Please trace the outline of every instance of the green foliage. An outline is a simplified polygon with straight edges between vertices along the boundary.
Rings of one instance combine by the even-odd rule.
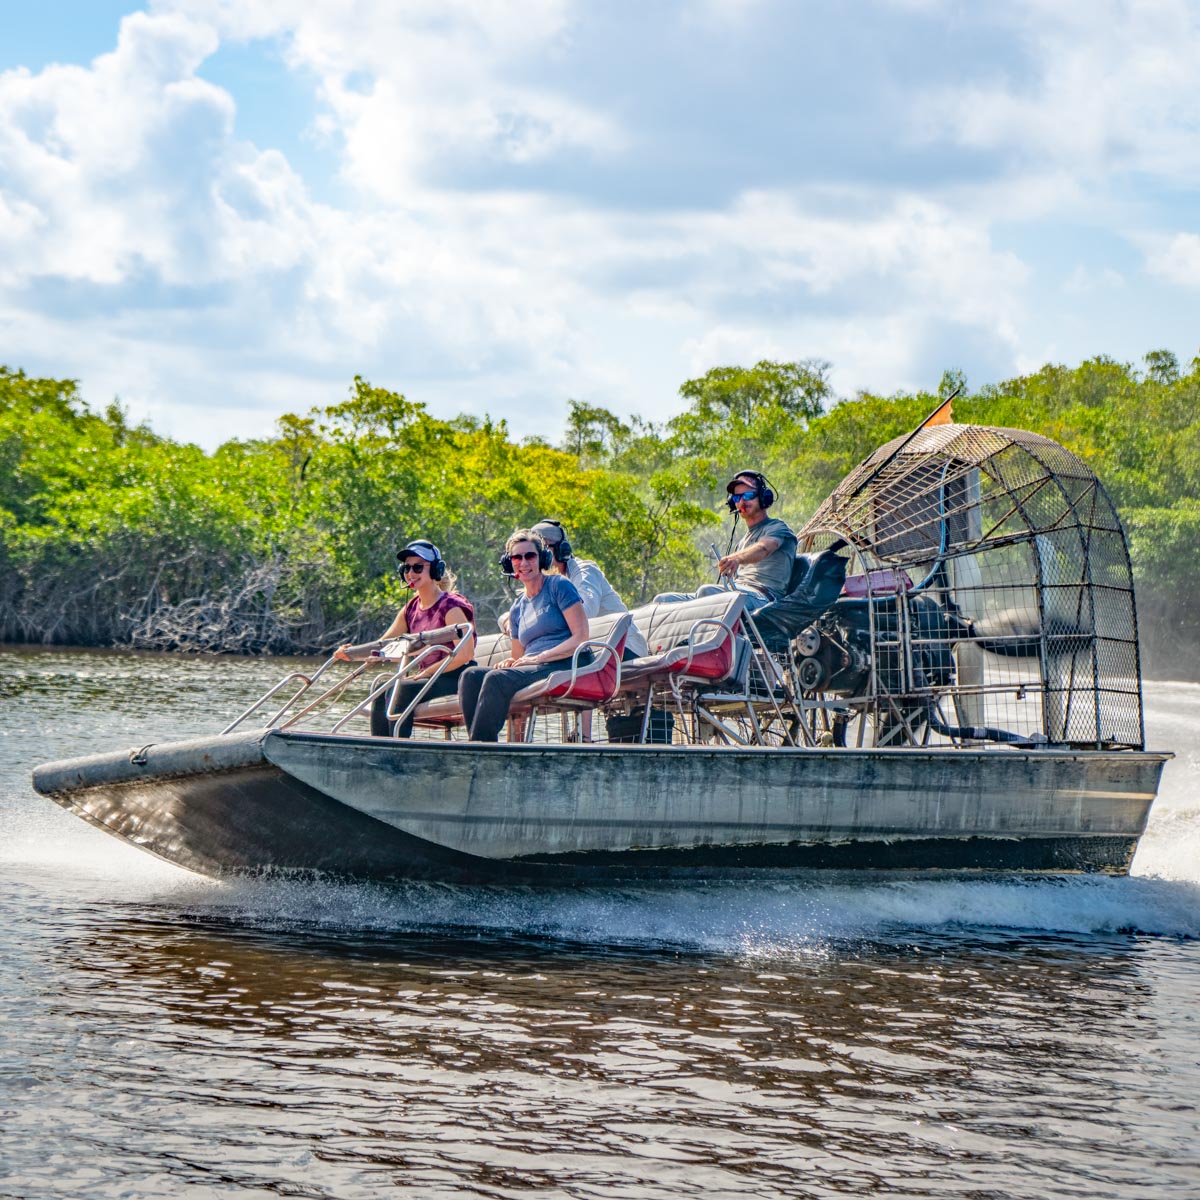
[[[688,588],[710,576],[709,543],[723,541],[724,483],[735,470],[751,467],[769,475],[782,498],[774,511],[797,527],[848,471],[883,442],[908,432],[956,387],[955,420],[1041,431],[1087,460],[1107,487],[1128,525],[1144,623],[1156,638],[1200,644],[1200,625],[1191,612],[1192,575],[1200,554],[1200,356],[1183,369],[1171,351],[1147,353],[1143,370],[1100,356],[1071,369],[1058,365],[970,392],[961,371],[946,370],[935,394],[860,395],[834,403],[825,362],[814,361],[715,368],[679,388],[684,409],[660,426],[572,399],[561,440],[515,442],[504,423],[471,417],[437,420],[420,403],[356,377],[345,399],[302,415],[284,414],[270,439],[228,442],[209,454],[132,425],[118,401],[95,413],[81,400],[75,382],[34,378],[0,367],[0,636],[10,640],[127,642],[189,605],[242,606],[263,622],[259,641],[242,635],[237,648],[323,650],[341,638],[376,634],[405,597],[395,573],[395,551],[416,536],[435,540],[486,620],[512,598],[495,565],[500,546],[511,530],[549,516],[565,521],[579,555],[595,558],[631,605],[662,590]]]
[[[751,368],[719,367],[681,385],[680,396],[690,402],[689,408],[666,424],[678,456],[703,459],[722,464],[721,474],[752,466],[771,475],[785,466],[798,438],[802,438],[829,398],[830,389],[826,378],[829,364],[813,360],[800,363],[777,363],[763,360]]]
[[[568,401],[569,414],[562,446],[564,451],[574,456],[582,463],[598,464],[609,460],[627,448],[633,435],[633,428],[602,407],[588,405],[572,399]]]

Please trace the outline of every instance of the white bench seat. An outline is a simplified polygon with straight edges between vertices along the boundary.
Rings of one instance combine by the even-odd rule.
[[[729,591],[690,600],[639,607],[631,614],[636,625],[642,630],[651,651],[650,655],[625,662],[622,668],[622,691],[640,690],[657,679],[673,675],[705,681],[710,685],[728,679],[735,673],[739,659],[737,652],[738,625],[744,608],[745,598],[741,592]]]

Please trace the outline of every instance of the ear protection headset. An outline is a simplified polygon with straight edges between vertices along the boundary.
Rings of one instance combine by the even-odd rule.
[[[765,511],[773,504],[776,498],[776,494],[766,477],[760,472],[750,470],[738,471],[734,478],[752,478],[755,482],[755,488],[760,505]],[[736,503],[731,492],[727,499],[727,506],[730,512],[736,512]]]
[[[426,539],[417,539],[408,543],[404,548],[397,552],[397,561],[402,563],[405,557],[412,555],[424,559],[428,562],[430,577],[435,581],[442,581],[446,571],[446,565],[440,554],[438,547]],[[420,550],[431,551],[434,557],[430,562]]]
[[[521,541],[530,541],[535,545],[538,551],[538,564],[542,571],[548,570],[554,560],[554,556],[539,536],[534,534],[520,538]],[[505,553],[500,557],[499,562],[503,574],[510,577],[514,576],[512,556],[506,549]]]
[[[554,561],[561,564],[566,562],[571,556],[573,552],[564,528],[561,522],[553,519],[543,519],[537,522],[538,525],[553,525],[560,531],[560,540],[555,544],[549,546]]]

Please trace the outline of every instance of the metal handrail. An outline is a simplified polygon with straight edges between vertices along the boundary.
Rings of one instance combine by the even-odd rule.
[[[616,655],[615,647],[606,639],[589,639],[578,645],[572,655],[571,668],[571,677],[567,686],[567,692],[563,698],[568,698],[578,679],[579,669],[578,659],[581,651],[587,648],[595,647],[603,654]],[[616,678],[614,686],[614,694],[620,688],[621,668],[621,659],[616,657]],[[585,666],[599,668],[603,659],[598,659]]]
[[[389,641],[388,647],[404,644],[403,655],[413,647],[426,645],[424,652],[399,670],[389,673],[384,686],[391,685],[395,675],[409,669],[432,651],[434,647],[457,637],[460,641],[475,630],[467,622],[434,630],[402,635]],[[280,725],[281,729],[293,728],[320,707],[341,693],[370,667],[382,665],[389,666],[399,655],[377,652],[360,662],[347,674]],[[320,679],[334,662],[343,661],[335,655],[325,662],[270,720],[264,728],[272,728],[308,689]],[[223,732],[232,730],[283,686],[291,678],[303,677],[295,673],[278,684]],[[349,718],[356,715],[382,691],[383,687],[373,687],[366,698],[334,725],[333,732],[339,730]]]
[[[281,730],[293,727],[301,720],[323,704],[327,700],[343,691],[355,679],[362,675],[371,664],[373,660],[365,660],[288,720],[280,726]],[[378,664],[379,659],[373,661]]]
[[[310,677],[300,672],[292,672],[285,676],[232,722],[221,731],[221,736],[230,733],[255,712],[288,683],[298,679],[303,681],[304,685],[295,692],[282,707],[271,716],[262,728],[270,729],[299,698],[310,687],[320,678],[336,659],[330,656]]]
[[[770,654],[750,610],[746,608],[742,616],[752,636],[752,644],[757,643],[760,653],[778,674],[775,682],[768,677],[764,663],[752,652],[751,662],[761,675],[768,699],[777,717],[785,729],[785,735],[790,743],[794,746],[798,744],[787,728],[788,724],[784,717],[783,712],[775,696],[775,687],[780,686],[797,719],[797,727],[803,731],[805,741],[811,745],[815,745],[815,740],[811,735],[795,702],[791,687]],[[751,700],[751,720],[756,723]],[[747,676],[747,692],[749,693],[749,680]]]
[[[448,652],[442,662],[406,708],[399,714],[392,713],[392,700],[389,700],[387,715],[389,720],[395,722],[395,727],[399,728],[415,711],[437,679],[442,675],[468,636],[474,636],[474,627],[468,624],[444,627],[452,632],[457,640],[445,637],[427,639],[435,646],[443,646],[453,643],[453,649]],[[441,634],[444,630],[436,630],[427,632]],[[410,666],[421,660],[419,656]]]
[[[370,690],[367,696],[363,699],[332,726],[331,733],[337,733],[352,719],[365,711],[372,702],[388,688],[393,686],[405,675],[420,664],[439,648],[438,646],[428,646],[413,658],[388,675],[384,683]],[[371,660],[376,663],[389,661],[381,655]],[[389,703],[389,720],[391,716]]]
[[[695,642],[697,630],[702,626],[714,625],[721,629],[731,638],[735,636],[733,624],[727,623],[728,618],[707,617],[697,619],[690,628],[686,645],[687,655],[682,665],[681,672],[686,675],[697,653],[702,651],[706,653],[713,649],[719,648],[725,639],[718,639],[715,646],[701,646]]]
[[[285,676],[232,722],[219,732],[222,736],[232,732],[289,682],[299,679],[304,681],[304,687],[295,692],[285,706],[285,711],[312,683],[311,678],[299,672],[294,672]],[[265,728],[269,728],[272,722],[269,720]]]

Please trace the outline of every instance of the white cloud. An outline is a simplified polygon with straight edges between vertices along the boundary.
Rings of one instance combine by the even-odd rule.
[[[1144,171],[1166,179],[1198,183],[1200,174],[1200,90],[1196,86],[1196,65],[1200,60],[1200,11],[1188,0],[1029,0],[991,12],[997,24],[1008,27],[1027,54],[1023,68],[1008,67],[985,76],[931,90],[914,105],[912,123],[917,138],[951,137],[967,149],[1001,151],[1022,167],[1042,174],[1048,166],[1095,181],[1118,171]]]
[[[90,69],[54,65],[36,76],[20,70],[0,74],[0,178],[7,210],[37,209],[38,238],[21,243],[7,259],[8,283],[44,276],[101,284],[118,284],[135,271],[151,269],[168,283],[201,283],[211,276],[210,190],[232,125],[233,106],[228,95],[190,74],[217,43],[212,32],[178,17],[150,18],[140,14],[125,19],[116,51],[99,57]]]
[[[1185,287],[1200,288],[1200,235],[1189,233],[1180,233],[1168,239],[1153,239],[1146,260],[1147,270],[1154,276],[1170,283]]]
[[[677,409],[677,383],[716,364],[771,358],[830,358],[839,388],[933,387],[957,338],[990,370],[1022,362],[1029,343],[1030,268],[997,231],[1051,212],[1129,213],[1100,183],[1117,165],[1186,180],[1196,161],[1197,102],[1183,80],[1196,29],[1186,6],[1108,3],[1089,31],[1084,5],[1020,8],[1023,17],[989,17],[1025,46],[1027,75],[917,95],[914,147],[955,143],[998,155],[993,171],[898,183],[765,144],[756,150],[763,177],[745,178],[732,167],[761,111],[731,111],[728,129],[710,128],[686,109],[673,129],[661,114],[674,87],[702,88],[720,62],[685,80],[623,77],[626,45],[597,46],[599,86],[574,86],[586,9],[568,0],[533,0],[519,6],[463,0],[315,0],[301,9],[285,0],[162,0],[123,21],[115,50],[89,65],[0,73],[0,322],[8,352],[31,356],[46,373],[78,375],[102,402],[117,391],[142,414],[208,443],[235,433],[263,433],[271,415],[335,397],[357,371],[450,414],[462,408],[510,416],[517,432],[542,432],[568,395],[662,418]],[[239,137],[237,98],[201,77],[222,42],[267,38],[318,99],[318,125],[339,159],[338,203],[320,202],[282,151]],[[665,11],[659,38],[703,26],[705,38],[750,38],[788,13],[768,0],[716,0]],[[645,198],[646,183],[673,146],[684,139],[722,189]],[[1177,282],[1197,278],[1194,234],[1152,245],[1148,269]],[[880,7],[895,19],[936,19],[937,0],[892,0]],[[874,132],[837,113],[795,111],[815,129],[837,117],[868,148]],[[1111,267],[1085,263],[1075,282],[1111,281]]]
[[[419,0],[401,5],[382,0],[307,5],[300,14],[292,4],[242,5],[220,0],[163,0],[159,7],[210,20],[223,35],[242,38],[274,35],[284,38],[288,63],[313,75],[346,150],[342,170],[346,181],[385,202],[405,204],[424,183],[424,174],[444,160],[527,165],[569,150],[602,155],[618,150],[623,140],[611,120],[560,92],[531,86],[521,75],[529,61],[554,56],[561,41],[569,38],[570,4],[563,0],[532,0],[517,6],[461,0]]]

